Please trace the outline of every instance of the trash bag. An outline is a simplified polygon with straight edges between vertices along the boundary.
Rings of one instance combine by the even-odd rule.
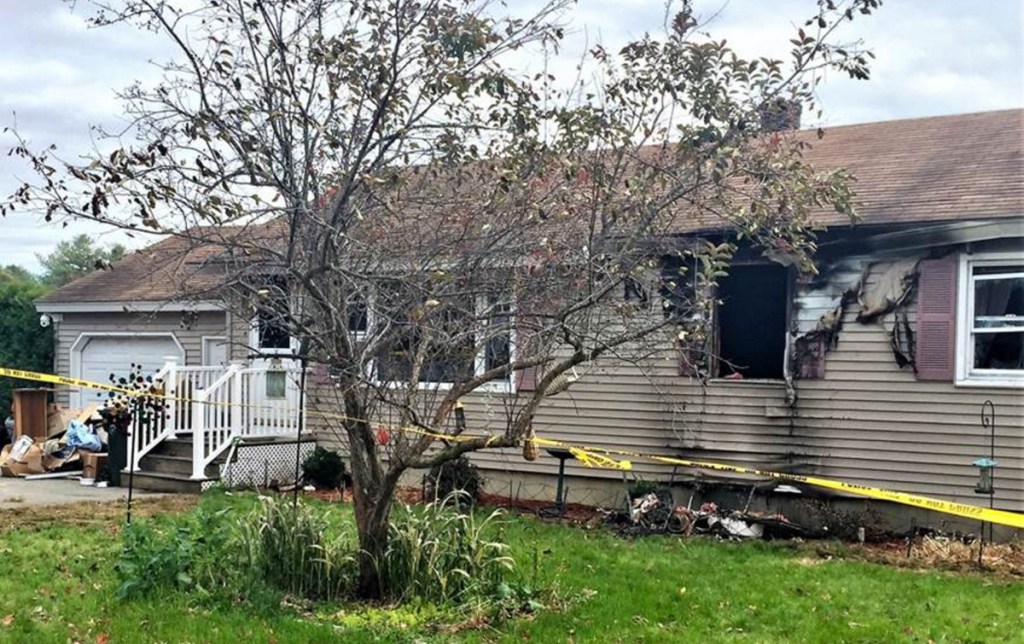
[[[77,420],[71,420],[68,425],[67,429],[66,440],[67,445],[73,447],[86,451],[99,452],[103,449],[100,439],[91,428]]]

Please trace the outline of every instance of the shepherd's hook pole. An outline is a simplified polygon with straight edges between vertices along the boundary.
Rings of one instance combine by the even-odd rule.
[[[134,461],[138,426],[142,419],[141,411],[143,406],[142,396],[135,398],[134,412],[135,412],[130,424],[131,429],[130,436],[131,446],[129,460],[129,477],[126,524],[131,526],[131,516],[133,493],[133,486],[135,465]]]
[[[297,509],[299,486],[300,488],[300,459],[302,432],[304,421],[304,404],[306,380],[306,360],[304,356],[299,358],[300,366],[300,384],[298,404],[299,404],[298,417],[298,424],[296,441],[295,468],[294,477],[293,504]]]

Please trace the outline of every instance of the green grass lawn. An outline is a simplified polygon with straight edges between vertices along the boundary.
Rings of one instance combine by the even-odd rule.
[[[521,579],[554,589],[549,608],[534,615],[474,629],[458,628],[459,617],[447,609],[350,605],[309,607],[286,602],[260,610],[248,605],[211,608],[191,595],[173,594],[122,603],[111,596],[118,583],[112,567],[120,548],[118,508],[98,507],[14,516],[0,526],[0,641],[37,642],[367,642],[371,641],[700,642],[1024,642],[1024,581],[980,575],[898,569],[863,562],[816,557],[814,547],[763,543],[725,543],[699,538],[685,539],[654,537],[628,542],[601,530],[592,531],[542,522],[528,517],[509,517],[503,529],[518,559]],[[253,502],[251,495],[231,496],[217,493],[200,501],[208,507],[244,506]],[[157,504],[148,510],[165,515],[141,520],[171,524],[175,509]],[[331,506],[340,521],[349,519],[349,507]]]

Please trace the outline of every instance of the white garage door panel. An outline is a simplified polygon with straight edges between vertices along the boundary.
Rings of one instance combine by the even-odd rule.
[[[133,363],[141,365],[144,375],[151,375],[159,370],[163,365],[167,356],[178,356],[183,363],[184,357],[178,344],[169,336],[124,336],[120,337],[97,337],[89,339],[81,350],[79,378],[105,384],[109,383],[111,374],[121,378],[127,376]],[[83,389],[80,393],[80,406],[102,402],[108,398],[107,392],[94,389]]]

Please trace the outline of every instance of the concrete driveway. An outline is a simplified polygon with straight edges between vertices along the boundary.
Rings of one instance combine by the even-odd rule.
[[[128,491],[126,487],[114,488],[98,488],[94,486],[80,486],[78,479],[55,479],[27,480],[19,478],[0,478],[0,509],[46,506],[70,503],[113,501],[119,501],[127,498]],[[135,489],[132,498],[150,498],[164,496],[163,494],[145,492]]]

